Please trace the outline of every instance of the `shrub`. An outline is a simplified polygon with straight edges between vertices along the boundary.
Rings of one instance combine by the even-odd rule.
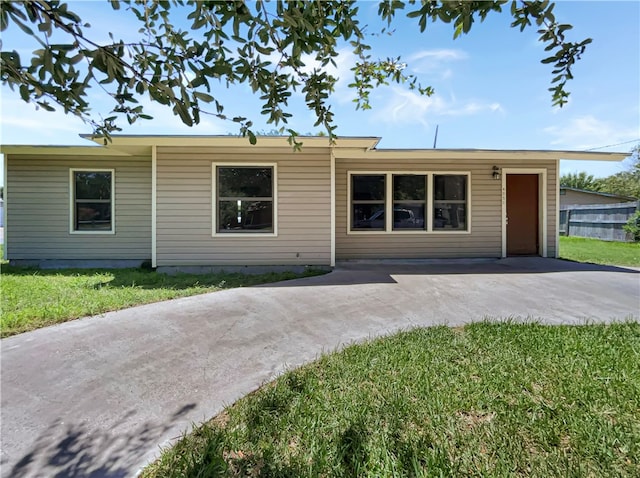
[[[634,215],[628,220],[627,224],[623,226],[624,230],[632,235],[634,242],[640,242],[640,209],[638,209]]]

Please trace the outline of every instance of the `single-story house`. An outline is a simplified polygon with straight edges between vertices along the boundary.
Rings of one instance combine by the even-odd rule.
[[[561,208],[572,205],[588,205],[615,204],[637,201],[639,199],[633,197],[601,192],[592,191],[569,187],[560,186],[560,204]]]
[[[325,137],[304,137],[302,151],[295,152],[284,137],[260,137],[253,147],[247,139],[227,136],[138,136],[116,135],[106,147],[100,138],[97,146],[49,146],[5,145],[0,149],[5,156],[6,256],[12,263],[40,265],[130,265],[147,261],[161,270],[194,266],[334,266],[336,261],[355,259],[494,258],[516,255],[556,256],[558,252],[559,159],[621,160],[628,154],[599,152],[439,149],[377,149],[377,137],[340,137],[333,144]]]

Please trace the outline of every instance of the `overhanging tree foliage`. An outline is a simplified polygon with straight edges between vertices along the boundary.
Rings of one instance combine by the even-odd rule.
[[[110,0],[111,8],[135,16],[140,25],[139,35],[134,42],[113,38],[105,44],[92,36],[90,26],[65,4],[57,1],[29,0],[16,2],[1,1],[0,26],[3,32],[12,24],[42,45],[26,60],[16,50],[20,45],[2,45],[0,72],[2,82],[18,92],[22,99],[46,110],[52,110],[56,104],[91,125],[96,135],[106,137],[120,129],[115,121],[124,116],[130,124],[139,119],[150,119],[138,101],[146,95],[153,101],[171,108],[182,122],[190,126],[199,122],[202,115],[210,115],[238,123],[241,133],[255,143],[251,119],[227,114],[223,89],[228,84],[247,83],[260,98],[268,123],[285,129],[291,114],[288,109],[292,91],[300,91],[317,119],[316,126],[323,126],[332,137],[336,128],[328,99],[338,79],[326,72],[326,66],[334,64],[342,42],[348,44],[358,59],[352,69],[356,108],[369,109],[369,94],[376,87],[391,82],[402,83],[424,95],[432,95],[432,88],[420,84],[415,76],[406,73],[406,64],[399,58],[374,59],[358,16],[358,4],[351,1],[212,1],[176,0],[170,1]],[[551,91],[553,104],[561,106],[567,102],[566,82],[572,78],[572,68],[591,40],[569,42],[564,34],[573,27],[557,22],[553,13],[554,4],[547,1],[415,1],[384,0],[379,2],[378,14],[386,29],[392,25],[395,17],[401,13],[415,20],[421,32],[431,23],[442,22],[452,25],[454,38],[469,31],[474,23],[509,6],[513,26],[522,30],[535,24],[548,56],[540,61],[552,65]],[[113,99],[114,108],[107,118],[96,119],[90,112],[90,88],[103,88]],[[306,64],[310,59],[320,66],[309,69]],[[294,141],[295,131],[287,129]]]
[[[595,191],[625,196],[640,199],[640,145],[636,145],[630,152],[631,165],[627,170],[602,178],[596,178],[584,171],[575,173],[569,173],[561,176],[560,181],[561,186],[591,191]]]
[[[600,186],[599,181],[592,175],[587,174],[587,173],[583,171],[578,173],[569,173],[561,176],[560,180],[560,184],[562,187],[566,187],[592,191],[598,191]]]
[[[640,199],[640,145],[636,145],[631,152],[632,163],[628,170],[612,175],[602,179],[598,180],[598,190],[603,192],[621,195]]]

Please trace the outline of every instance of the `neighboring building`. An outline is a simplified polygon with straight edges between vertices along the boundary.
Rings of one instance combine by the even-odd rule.
[[[46,265],[125,265],[149,260],[154,267],[334,265],[336,260],[361,259],[475,258],[533,255],[554,258],[557,254],[559,195],[559,159],[623,160],[625,153],[543,151],[443,150],[376,150],[379,138],[338,138],[334,145],[322,137],[303,138],[303,151],[295,153],[284,137],[260,137],[254,147],[245,138],[186,136],[114,136],[108,147],[2,146],[6,167],[5,204],[7,208],[6,257],[14,263]]]
[[[607,193],[584,190],[576,188],[566,187],[560,186],[560,204],[561,208],[571,205],[587,205],[610,204],[616,204],[634,201],[637,201],[638,198]]]

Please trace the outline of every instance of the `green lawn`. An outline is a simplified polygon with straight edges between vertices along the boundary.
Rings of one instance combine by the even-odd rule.
[[[640,477],[640,324],[554,326],[481,323],[457,329],[442,327],[419,329],[345,349],[285,375],[244,398],[164,452],[160,460],[144,470],[143,477],[308,477],[501,476],[552,477],[605,476]]]
[[[560,257],[569,260],[599,264],[620,265],[625,266],[640,267],[640,243],[626,243],[576,237],[560,237]]]
[[[4,337],[77,318],[125,308],[131,306],[237,287],[243,287],[270,282],[274,282],[321,273],[311,270],[304,274],[286,273],[275,273],[255,275],[237,274],[182,274],[171,276],[144,269],[86,270],[42,270],[12,267],[2,263],[0,280],[2,295],[1,337]]]
[[[0,335],[4,337],[41,327],[89,315],[93,315],[136,305],[219,290],[223,288],[240,287],[289,279],[299,276],[290,273],[258,275],[226,274],[188,275],[169,276],[142,269],[41,271],[33,269],[15,268],[3,263],[1,279],[2,295],[2,316],[0,324]],[[560,257],[575,261],[640,267],[640,244],[610,242],[572,237],[560,237]]]

